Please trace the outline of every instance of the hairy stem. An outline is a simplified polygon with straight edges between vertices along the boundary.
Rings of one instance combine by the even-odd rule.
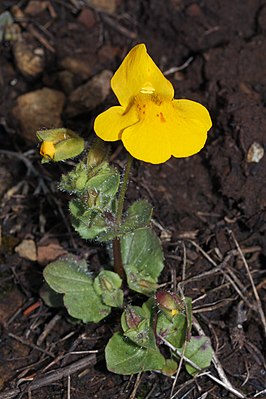
[[[119,194],[118,199],[117,211],[116,218],[116,222],[118,227],[120,226],[122,219],[123,208],[124,204],[125,196],[126,191],[129,178],[130,171],[133,159],[133,158],[128,152],[128,157],[126,166],[124,174],[123,180]]]
[[[118,230],[121,224],[124,204],[125,196],[129,178],[130,171],[133,159],[133,158],[128,152],[128,158],[126,168],[124,174],[123,180],[119,194],[118,199],[116,218],[116,223]],[[114,267],[114,271],[121,277],[124,282],[125,279],[125,273],[122,260],[121,250],[121,246],[119,237],[116,237],[113,241],[113,247]]]

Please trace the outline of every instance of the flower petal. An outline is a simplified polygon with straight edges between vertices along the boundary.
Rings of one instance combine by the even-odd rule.
[[[53,159],[55,154],[55,147],[53,142],[49,141],[43,141],[40,148],[40,155],[44,157],[45,158],[49,159]]]
[[[124,129],[138,122],[139,118],[134,107],[132,107],[126,112],[124,108],[120,106],[116,106],[110,108],[96,117],[94,124],[94,129],[98,137],[106,141],[115,141],[121,139],[121,135]]]
[[[207,137],[207,133],[212,125],[211,119],[207,109],[199,103],[189,100],[182,99],[173,101],[174,112],[176,120],[172,127],[171,132],[169,131],[173,156],[178,157],[187,157],[197,153],[204,147]]]
[[[204,146],[207,136],[207,132],[211,126],[211,121],[208,111],[201,105],[192,101],[186,100],[175,100],[173,101],[165,101],[158,105],[151,101],[146,104],[146,112],[144,117],[136,124],[124,130],[121,138],[125,147],[132,156],[143,161],[155,164],[162,163],[169,159],[172,155],[176,157],[186,157],[195,154]]]
[[[111,80],[111,86],[118,99],[120,104],[126,108],[134,96],[141,92],[151,94],[155,92],[166,99],[172,100],[174,95],[174,90],[172,85],[165,77],[148,54],[144,44],[139,44],[132,49],[127,55]]]
[[[135,158],[143,161],[148,162],[155,164],[163,163],[168,160],[171,156],[171,152],[169,143],[163,138],[164,131],[157,130],[159,129],[152,124],[142,121],[132,127],[125,129],[122,135],[122,141],[125,147],[130,154]]]
[[[157,105],[151,101],[147,101],[145,109],[145,113],[139,122],[123,131],[121,139],[125,147],[131,155],[137,159],[155,164],[163,163],[171,157],[171,146],[168,135],[169,124],[164,122],[164,118],[163,109],[171,107],[171,102],[163,103],[167,106]]]

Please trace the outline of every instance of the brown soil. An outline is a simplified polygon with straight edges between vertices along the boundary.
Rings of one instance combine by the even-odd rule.
[[[93,136],[93,122],[96,115],[117,101],[112,93],[89,106],[72,98],[74,90],[105,69],[114,71],[130,48],[137,43],[144,42],[153,58],[163,71],[183,66],[167,76],[175,86],[176,98],[187,98],[202,102],[210,111],[214,123],[207,144],[200,154],[187,159],[173,159],[162,165],[157,166],[136,162],[127,199],[148,198],[154,206],[154,227],[163,240],[166,262],[162,282],[170,281],[175,274],[180,281],[185,256],[186,262],[184,291],[194,299],[195,316],[207,335],[211,337],[214,349],[224,371],[235,389],[250,398],[265,390],[265,359],[263,353],[265,338],[265,323],[259,305],[265,299],[266,219],[266,155],[255,162],[251,150],[257,142],[262,153],[265,148],[266,61],[266,4],[264,0],[203,0],[151,0],[93,1],[90,9],[85,1],[72,0],[28,1],[1,0],[0,15],[9,10],[14,19],[12,31],[6,32],[0,47],[0,179],[1,183],[0,316],[1,339],[0,344],[0,399],[30,397],[30,390],[35,399],[50,398],[170,398],[172,379],[155,373],[144,373],[136,387],[136,375],[131,378],[115,375],[107,371],[102,355],[105,344],[118,325],[119,314],[115,314],[100,325],[73,323],[63,311],[49,308],[40,301],[39,290],[42,284],[42,267],[63,252],[71,252],[87,259],[93,270],[99,270],[102,259],[106,259],[106,249],[82,241],[71,229],[67,207],[67,195],[56,190],[60,174],[68,169],[72,163],[41,165],[33,132],[52,123],[72,128],[87,138]],[[182,371],[175,387],[179,398],[227,398],[238,397],[204,376],[194,380]],[[24,122],[26,104],[19,108],[19,96],[44,87],[56,90],[55,105],[48,99],[46,108],[38,109]],[[113,160],[120,167],[124,167],[125,153],[122,147]],[[49,370],[62,373],[51,382],[43,381]],[[18,253],[18,245],[27,239],[28,252]],[[31,56],[22,62],[27,51],[39,57],[33,65]],[[120,147],[118,142],[111,146],[115,152]],[[96,357],[87,351],[100,350]],[[217,377],[217,369],[212,365],[211,370]],[[85,366],[77,363],[84,358]]]

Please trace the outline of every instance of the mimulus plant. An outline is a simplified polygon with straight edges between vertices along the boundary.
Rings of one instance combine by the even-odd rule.
[[[185,99],[175,100],[173,87],[148,55],[144,44],[139,44],[130,51],[111,80],[111,86],[121,105],[112,107],[98,116],[93,127],[98,137],[87,153],[77,164],[74,169],[61,178],[60,188],[73,194],[69,204],[73,227],[82,238],[99,242],[113,242],[113,259],[102,267],[97,275],[90,273],[87,262],[71,255],[58,259],[45,267],[44,276],[47,284],[43,294],[44,300],[51,305],[56,305],[58,295],[71,316],[84,322],[98,322],[110,314],[113,307],[122,309],[120,330],[111,337],[105,349],[107,366],[110,371],[122,374],[131,374],[149,370],[159,370],[166,374],[173,374],[178,370],[179,354],[190,360],[190,364],[185,363],[186,369],[192,376],[199,370],[209,366],[212,356],[210,341],[207,337],[193,337],[191,332],[192,308],[190,298],[181,297],[176,293],[159,287],[158,280],[165,263],[160,241],[150,226],[152,207],[148,202],[142,199],[135,202],[124,212],[124,201],[132,158],[155,164],[165,162],[171,157],[187,157],[199,152],[204,145],[212,122],[208,112],[201,104]],[[40,150],[44,162],[65,160],[81,154],[84,149],[84,140],[68,129],[53,129],[36,133],[42,143]],[[104,142],[121,140],[129,154],[122,182],[119,171],[109,163],[108,151]],[[141,307],[126,303],[130,289],[146,297]],[[162,349],[167,341],[169,345],[168,352]]]

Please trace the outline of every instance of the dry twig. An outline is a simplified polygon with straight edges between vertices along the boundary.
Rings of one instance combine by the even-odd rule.
[[[264,328],[264,333],[266,337],[266,319],[263,310],[260,298],[259,296],[255,285],[248,265],[243,253],[240,247],[238,242],[235,237],[233,232],[230,230],[228,230],[229,233],[232,237],[239,253],[244,265],[251,284],[254,295],[257,305],[258,312],[260,316],[262,323],[262,324]]]
[[[134,399],[136,397],[136,393],[141,381],[142,373],[141,371],[140,373],[138,373],[133,389],[130,395],[129,399]]]
[[[24,388],[24,392],[30,392],[51,384],[66,377],[70,376],[70,375],[87,367],[90,367],[96,364],[96,354],[91,354],[65,367],[49,372],[45,374],[41,377],[34,380],[28,385]],[[10,399],[14,398],[19,395],[23,392],[21,389],[18,388],[10,390],[0,393],[0,399]]]

